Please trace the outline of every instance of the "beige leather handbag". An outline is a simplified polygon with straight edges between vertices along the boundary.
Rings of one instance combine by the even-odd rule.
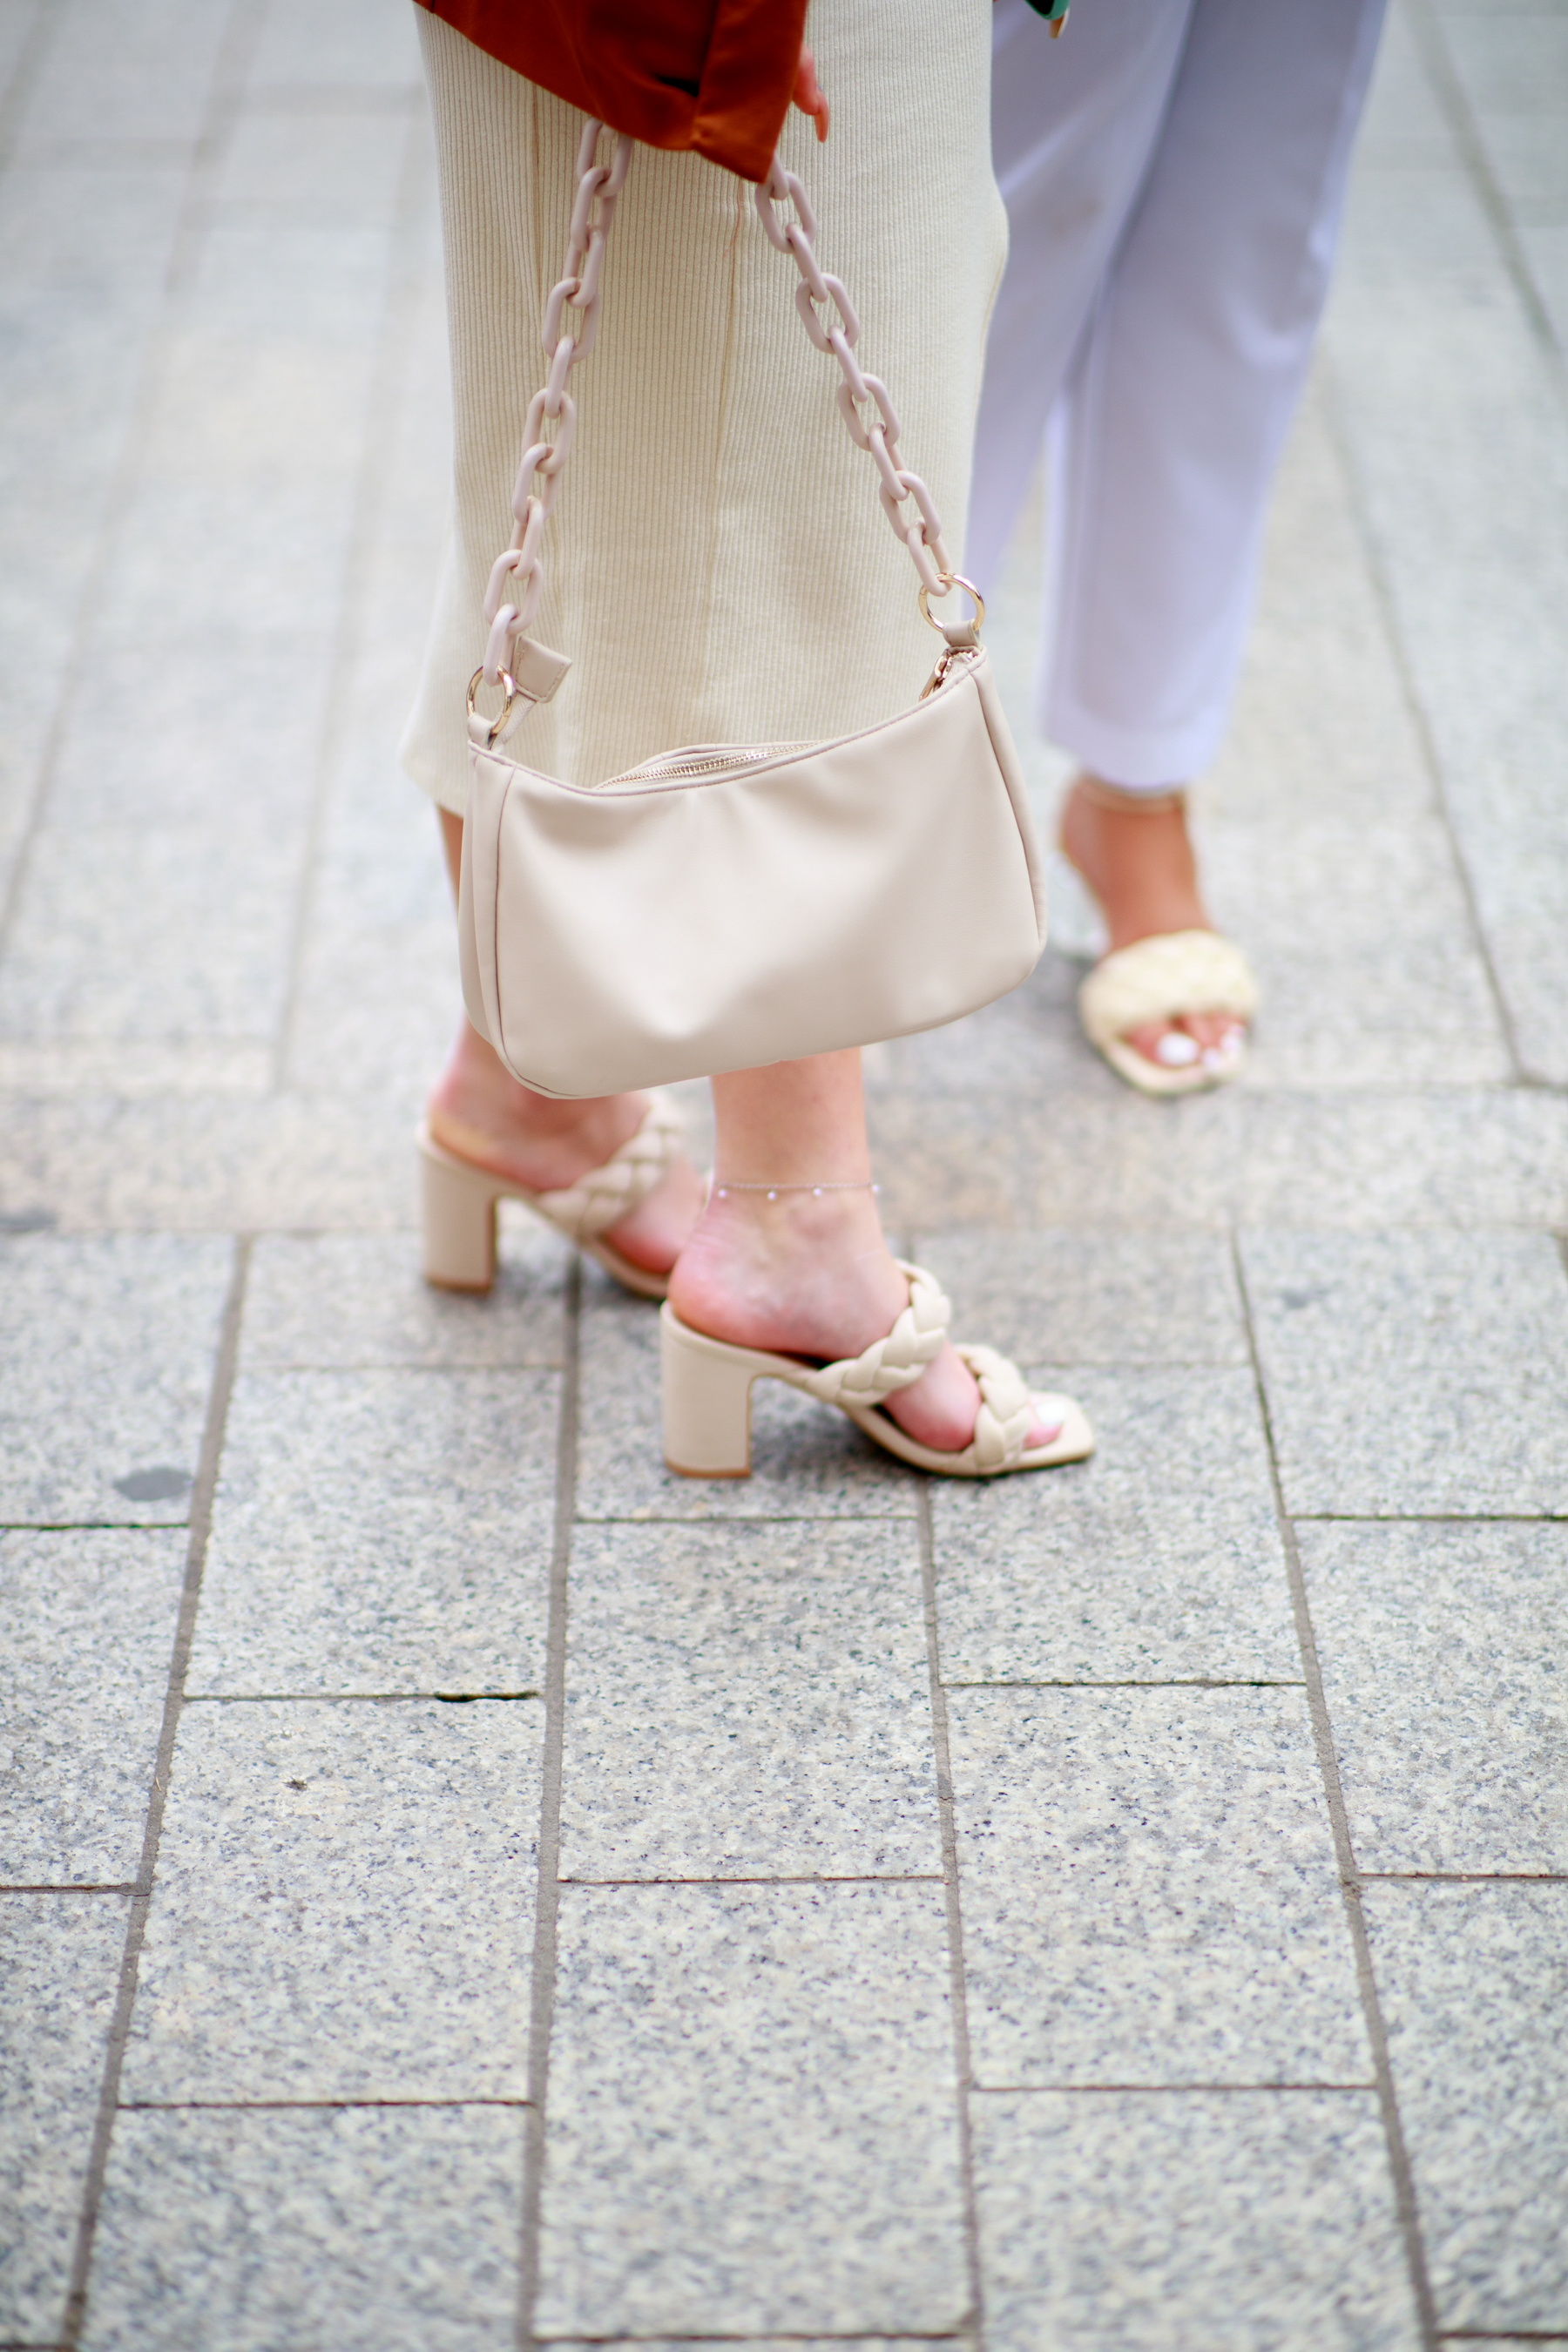
[[[543,583],[541,541],[576,421],[567,377],[595,341],[605,236],[632,147],[617,133],[612,163],[597,161],[601,124],[584,129],[566,263],[544,312],[549,381],[531,404],[513,509],[518,528],[490,576],[487,659],[468,687],[470,775],[458,913],[463,983],[468,1015],[520,1081],[553,1097],[596,1096],[882,1040],[950,1022],[1012,989],[1032,971],[1045,940],[1044,869],[1021,772],[978,632],[984,607],[950,564],[927,486],[899,463],[899,422],[884,385],[855,362],[859,325],[845,288],[815,261],[816,222],[800,181],[775,163],[756,200],[769,240],[798,263],[797,308],[814,343],[839,362],[838,403],[853,437],[876,461],[883,507],[917,566],[921,610],[945,642],[916,707],[882,724],[829,743],[679,749],[589,790],[559,782],[512,761],[500,746],[524,710],[555,692],[570,663],[526,636]],[[942,623],[930,607],[959,587],[974,598],[975,620]],[[493,721],[475,707],[481,677],[505,697]],[[574,334],[562,327],[568,304],[583,314]]]

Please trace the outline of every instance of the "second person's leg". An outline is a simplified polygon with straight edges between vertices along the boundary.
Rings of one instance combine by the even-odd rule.
[[[1224,732],[1251,613],[1268,493],[1282,443],[1300,397],[1329,280],[1352,149],[1374,54],[1384,0],[1330,0],[1310,12],[1234,0],[1196,0],[1151,167],[1057,416],[1052,440],[1047,639],[1040,689],[1040,723],[1110,794],[1079,784],[1065,810],[1064,845],[1106,908],[1112,947],[1207,926],[1182,809],[1168,795],[1212,761]],[[1156,1063],[1233,1055],[1240,1024],[1218,1011],[1130,1028],[1129,1042]]]

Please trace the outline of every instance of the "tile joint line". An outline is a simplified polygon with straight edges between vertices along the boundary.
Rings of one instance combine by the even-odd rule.
[[[582,1290],[581,1259],[574,1255],[568,1274],[563,1306],[564,1344],[556,1462],[554,1524],[550,1583],[535,1937],[532,1963],[517,2330],[518,2345],[525,2348],[533,2343],[533,2316],[539,2291],[540,2236],[549,2059],[554,1999],[560,1888],[559,1869],[569,1570],[574,1519],[577,1471]]]
[[[1365,488],[1356,463],[1332,358],[1326,347],[1319,363],[1326,425],[1334,457],[1349,488],[1352,523],[1405,708],[1417,739],[1434,803],[1464,905],[1472,946],[1483,973],[1510,1072],[1510,1092],[1531,1089],[1532,1078],[1526,1067],[1512,1012],[1482,919],[1475,879],[1454,814],[1436,735],[1416,680],[1413,655],[1406,640],[1393,583],[1381,549],[1368,522]]]
[[[116,2001],[108,2040],[100,2093],[73,2252],[61,2340],[68,2352],[75,2352],[86,2320],[89,2278],[142,1957],[163,1828],[173,1754],[194,1635],[216,1490],[234,1380],[251,1249],[249,1234],[235,1238],[232,1269],[221,1322],[190,1516],[186,1562],[146,1817],[142,1861],[130,1908]]]
[[[917,1523],[931,1699],[933,1748],[945,1897],[955,2074],[955,2090],[965,2246],[971,2285],[970,2340],[982,2352],[984,2343],[984,2275],[980,2252],[970,2098],[973,2075],[967,2014],[961,1898],[957,1866],[955,1815],[945,1694],[941,1674],[940,1642],[935,1588],[934,1545],[928,1477],[920,1474]]]
[[[1358,1881],[1356,1864],[1296,1531],[1287,1507],[1239,1234],[1233,1229],[1231,1239],[1234,1269],[1250,1356],[1277,1520],[1307,1685],[1307,1702],[1331,1829],[1343,1906],[1352,1943],[1357,1979],[1371,2049],[1397,2210],[1424,2352],[1434,2352],[1437,2342],[1437,2315],[1421,2231],[1413,2175],[1400,2116]]]
[[[1410,0],[1408,9],[1423,66],[1461,161],[1500,251],[1504,265],[1533,333],[1561,370],[1563,354],[1526,255],[1508,200],[1495,173],[1468,93],[1456,66],[1438,15],[1429,0]]]

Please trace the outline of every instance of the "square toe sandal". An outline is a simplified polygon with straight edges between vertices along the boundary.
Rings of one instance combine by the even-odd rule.
[[[626,1288],[642,1297],[662,1300],[668,1292],[668,1276],[637,1266],[603,1236],[629,1213],[661,1183],[680,1150],[681,1121],[671,1097],[657,1090],[639,1127],[604,1165],[589,1171],[571,1186],[541,1193],[447,1150],[422,1122],[418,1140],[421,1165],[425,1276],[434,1286],[479,1294],[489,1290],[496,1268],[496,1206],[502,1198],[517,1200],[590,1256]]]
[[[758,1379],[776,1379],[845,1412],[870,1440],[916,1468],[949,1476],[984,1477],[1083,1460],[1094,1451],[1094,1436],[1081,1408],[1066,1396],[1031,1394],[1016,1366],[988,1347],[957,1344],[957,1351],[975,1378],[982,1396],[971,1443],[958,1452],[942,1452],[916,1442],[880,1408],[883,1399],[917,1381],[945,1342],[951,1308],[935,1278],[918,1265],[899,1260],[910,1285],[910,1299],[888,1335],[854,1358],[824,1364],[714,1339],[684,1325],[667,1300],[660,1316],[663,1441],[667,1465],[681,1475],[710,1478],[746,1476],[751,1470],[751,1391]],[[1027,1449],[1029,1423],[1035,1419],[1057,1431],[1048,1444]]]
[[[1239,1052],[1218,1068],[1198,1059],[1185,1066],[1165,1066],[1152,1061],[1130,1044],[1127,1032],[1147,1024],[1197,1013],[1228,1013],[1247,1024],[1257,1012],[1257,985],[1245,955],[1231,940],[1205,929],[1152,935],[1106,955],[1085,978],[1079,990],[1079,1014],[1087,1036],[1119,1076],[1150,1095],[1180,1095],[1230,1082],[1238,1073],[1245,1056]]]
[[[1079,989],[1079,1014],[1087,1037],[1117,1073],[1141,1092],[1167,1096],[1194,1092],[1229,1082],[1240,1072],[1245,1056],[1239,1052],[1223,1067],[1205,1066],[1202,1061],[1171,1067],[1154,1064],[1129,1043],[1127,1032],[1146,1024],[1204,1013],[1224,1013],[1249,1024],[1256,1014],[1258,991],[1245,953],[1229,940],[1206,929],[1152,935],[1108,953],[1108,934],[1100,908],[1089,886],[1058,846],[1047,862],[1051,939],[1062,953],[1096,961]]]

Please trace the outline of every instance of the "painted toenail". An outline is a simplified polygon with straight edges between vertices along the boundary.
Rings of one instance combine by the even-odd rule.
[[[1164,1066],[1172,1069],[1189,1067],[1199,1059],[1200,1049],[1195,1040],[1183,1032],[1170,1031],[1160,1038],[1154,1049],[1154,1058]]]

